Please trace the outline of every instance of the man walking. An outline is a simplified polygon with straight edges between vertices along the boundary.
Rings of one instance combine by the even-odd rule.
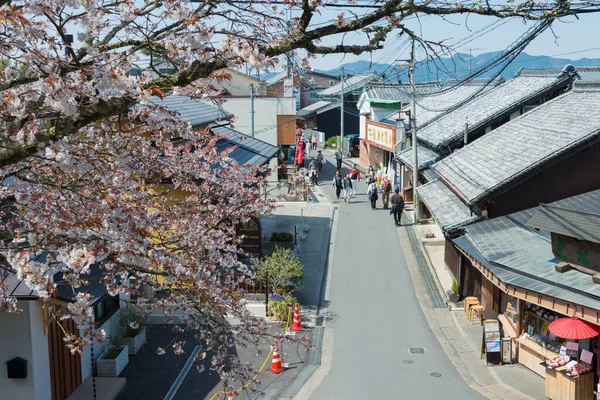
[[[350,175],[352,186],[353,193],[356,195],[358,194],[358,182],[360,182],[360,172],[357,168],[355,163],[353,165],[350,171]]]
[[[381,184],[382,200],[384,209],[388,209],[389,207],[389,202],[391,190],[392,189],[390,180],[388,178],[386,174]]]
[[[343,178],[339,170],[337,170],[333,179],[333,185],[336,191],[336,196],[338,200],[339,200],[341,192],[343,188]]]
[[[335,153],[336,162],[337,166],[337,170],[339,170],[341,169],[342,161],[343,156],[340,147],[338,147],[336,152]]]
[[[403,196],[399,192],[399,188],[395,188],[395,193],[391,196],[392,206],[390,213],[394,215],[395,225],[397,226],[401,226],[401,214],[404,207],[404,201]]]

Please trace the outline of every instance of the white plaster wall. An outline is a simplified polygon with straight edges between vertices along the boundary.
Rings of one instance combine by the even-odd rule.
[[[250,89],[249,85],[253,84],[255,88],[255,94],[266,94],[266,85],[262,85],[254,79],[236,73],[231,71],[225,71],[231,75],[231,79],[219,81],[215,79],[211,80],[211,85],[216,88],[222,88],[228,90],[231,95],[238,96],[250,96]],[[219,73],[224,71],[222,70],[216,72]]]
[[[378,122],[384,119],[391,114],[392,114],[393,110],[377,108],[374,108],[372,111],[374,121]]]
[[[30,319],[31,346],[32,352],[35,358],[35,362],[31,364],[31,368],[34,381],[34,392],[36,400],[43,400],[52,398],[50,395],[51,387],[49,357],[48,336],[44,334],[43,319],[43,313],[40,301],[30,301],[29,313]]]
[[[273,145],[277,145],[277,115],[296,115],[295,101],[295,97],[259,97],[254,99],[254,113],[255,138],[262,140]],[[234,114],[236,117],[233,123],[234,129],[247,135],[251,135],[251,103],[250,98],[224,98],[222,105],[223,109]]]
[[[36,361],[33,357],[31,342],[30,316],[30,305],[36,303],[28,301],[18,301],[18,307],[24,310],[21,314],[4,312],[0,313],[0,398],[7,399],[39,400],[35,397],[34,376],[34,365]],[[5,362],[15,357],[20,357],[27,360],[28,375],[26,379],[8,379]],[[45,360],[37,360],[48,365],[47,357]],[[39,399],[42,400],[49,397],[50,391],[48,389],[48,396]]]
[[[363,139],[367,138],[366,137],[366,131],[365,124],[366,126],[367,116],[363,113],[371,113],[371,109],[370,104],[369,102],[363,102],[359,110],[359,137]]]

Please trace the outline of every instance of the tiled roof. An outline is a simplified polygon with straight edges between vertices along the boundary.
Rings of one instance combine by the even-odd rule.
[[[418,126],[422,129],[438,117],[445,114],[458,107],[464,102],[475,96],[479,96],[491,90],[504,81],[501,79],[495,79],[491,83],[489,79],[476,79],[472,81],[453,88],[451,87],[457,83],[451,80],[445,84],[443,93],[424,96],[417,101],[416,106],[416,111]],[[381,122],[393,124],[397,116],[397,112],[395,112]]]
[[[425,147],[418,145],[417,150],[419,169],[420,170],[427,168],[435,162],[440,158],[439,154]],[[403,150],[396,155],[402,163],[406,165],[412,170],[414,169],[412,147]]]
[[[422,171],[422,173],[424,178],[426,182],[431,182],[435,180],[439,179],[439,175],[429,168],[427,168]]]
[[[369,72],[370,73],[358,74],[344,80],[343,84],[344,86],[344,94],[363,89],[367,85],[372,82],[382,79],[375,73]],[[326,89],[317,92],[317,95],[321,97],[328,97],[339,96],[342,90],[342,82],[340,82]]]
[[[600,190],[596,190],[591,192],[586,193],[549,204],[541,204],[540,207],[536,207],[536,212],[527,223],[528,226],[545,231],[558,233],[579,239],[600,243]]]
[[[275,75],[264,81],[267,85],[271,85],[275,84],[284,79],[287,78],[288,74],[287,71],[283,71]]]
[[[554,266],[558,261],[553,255],[548,232],[536,230],[525,225],[526,221],[539,212],[540,206],[500,217],[475,223],[465,227],[465,236],[453,240],[459,247],[466,251],[492,270],[503,282],[597,309],[600,307],[600,285],[593,283],[591,276],[574,269],[562,273],[556,272]],[[569,207],[569,204],[584,204],[587,199],[593,198],[597,208],[600,190],[588,193],[550,203],[554,207]]]
[[[464,124],[468,121],[470,131],[483,127],[495,119],[518,109],[523,104],[560,87],[565,86],[571,81],[570,75],[566,74],[560,75],[553,73],[549,74],[542,71],[524,71],[515,77],[495,87],[486,93],[478,96],[450,113],[444,115],[420,129],[418,133],[418,139],[434,149],[443,147],[462,138],[464,134]],[[417,113],[417,123],[420,117]]]
[[[223,137],[224,138],[217,142],[217,148],[219,152],[235,146],[238,147],[229,153],[229,157],[235,160],[240,165],[254,165],[261,166],[267,164],[269,160],[277,155],[278,151],[277,147],[239,132],[227,126],[211,126],[211,131]]]
[[[210,105],[199,99],[194,99],[187,96],[173,95],[169,95],[161,99],[153,96],[152,101],[154,104],[164,106],[175,112],[179,113],[179,118],[190,123],[194,127],[205,126],[216,121],[225,120],[233,117],[234,115],[215,106]]]
[[[525,177],[535,169],[597,137],[600,132],[600,120],[596,111],[600,108],[600,87],[577,82],[572,90],[542,105],[503,125],[437,163],[432,168],[468,199],[473,202],[489,196],[510,184],[512,180]]]
[[[408,103],[411,98],[411,87],[403,84],[372,84],[365,88],[364,93],[365,98],[371,101],[382,100],[393,100],[400,101],[403,103]],[[415,88],[416,92],[420,95],[426,95],[440,90],[441,85],[438,81],[433,83],[429,83],[416,85]]]
[[[443,230],[445,230],[474,221],[480,217],[473,212],[440,180],[435,180],[417,188],[417,192],[420,198],[431,212]]]
[[[323,101],[318,101],[305,107],[301,109],[296,112],[296,116],[297,118],[306,117],[316,113],[322,109],[331,105],[333,103],[329,101],[325,101],[321,100]]]
[[[576,71],[582,81],[599,82],[600,82],[600,67],[577,67]]]

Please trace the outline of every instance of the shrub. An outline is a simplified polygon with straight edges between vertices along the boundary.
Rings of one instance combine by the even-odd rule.
[[[272,254],[265,256],[253,268],[256,280],[268,281],[269,286],[271,290],[280,289],[286,289],[292,287],[298,287],[301,281],[303,274],[303,266],[291,250],[276,246]]]
[[[284,295],[283,298],[270,300],[268,310],[270,315],[281,321],[287,321],[289,309],[291,307],[293,308],[297,300],[295,297],[288,295]]]
[[[118,326],[119,332],[123,337],[127,338],[131,338],[135,337],[146,321],[147,315],[145,312],[130,304],[125,307],[121,308],[118,321]]]
[[[337,147],[338,141],[340,137],[338,136],[334,136],[327,139],[325,146],[328,147]]]
[[[453,278],[452,280],[451,289],[453,293],[458,293],[458,287],[456,279]]]
[[[292,233],[286,232],[273,232],[270,240],[274,242],[290,242],[292,241],[294,237]]]

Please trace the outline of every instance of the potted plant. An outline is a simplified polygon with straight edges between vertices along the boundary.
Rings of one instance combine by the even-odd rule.
[[[446,291],[446,294],[451,302],[456,302],[458,301],[460,296],[458,291],[458,287],[456,279],[452,279],[451,289]]]
[[[100,356],[96,362],[97,370],[97,377],[118,377],[119,375],[128,363],[129,359],[129,353],[128,346],[124,344],[123,338],[113,338],[106,351]]]
[[[147,316],[145,312],[130,304],[120,310],[119,319],[119,329],[129,349],[129,354],[134,355],[138,353],[141,348],[146,342],[146,327],[144,326]]]

